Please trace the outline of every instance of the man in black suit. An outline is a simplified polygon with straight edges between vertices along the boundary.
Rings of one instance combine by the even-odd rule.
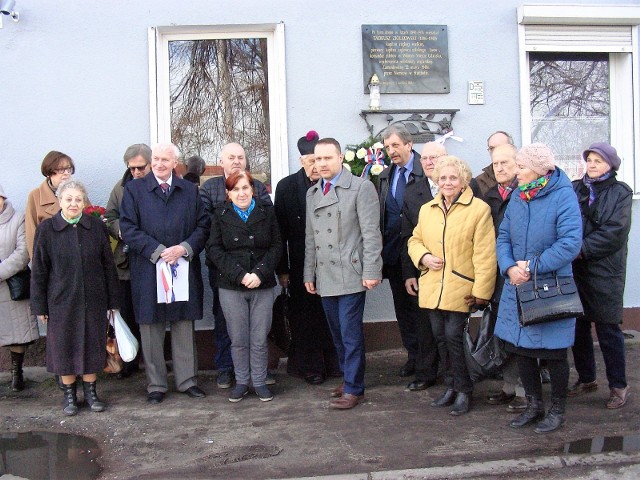
[[[401,232],[402,244],[401,254],[402,270],[402,276],[407,294],[417,303],[418,281],[419,273],[413,264],[408,254],[407,242],[418,222],[419,211],[422,206],[432,200],[438,194],[438,184],[431,179],[431,175],[439,158],[447,154],[445,147],[441,144],[436,142],[428,142],[424,146],[419,160],[424,174],[416,178],[413,187],[407,189],[404,199],[402,213],[402,228]],[[425,312],[421,311],[419,320],[416,324],[416,336],[418,344],[418,354],[415,369],[415,380],[408,385],[409,390],[414,391],[422,390],[436,382],[439,360],[444,363],[446,356],[446,349],[444,345],[437,345],[431,329],[430,323]]]
[[[406,128],[400,125],[392,125],[383,131],[382,136],[385,149],[392,163],[391,167],[383,171],[379,177],[380,227],[383,237],[383,277],[388,279],[392,293],[397,321],[403,345],[407,351],[408,359],[398,373],[405,378],[414,374],[419,353],[419,342],[417,334],[417,324],[426,320],[418,305],[417,297],[408,294],[402,274],[401,249],[406,245],[401,236],[403,202],[405,197],[424,176],[418,153],[414,151],[412,137]]]
[[[322,384],[327,376],[341,376],[337,355],[321,303],[321,297],[307,293],[303,281],[306,215],[306,191],[319,180],[320,176],[315,167],[315,159],[314,148],[320,136],[313,130],[298,140],[298,146],[302,168],[297,172],[284,178],[278,183],[275,196],[275,210],[279,225],[283,244],[283,250],[280,263],[276,270],[279,282],[282,286],[289,287],[290,299],[290,312],[292,323],[292,343],[288,359],[287,370],[290,375],[301,377],[309,384]]]

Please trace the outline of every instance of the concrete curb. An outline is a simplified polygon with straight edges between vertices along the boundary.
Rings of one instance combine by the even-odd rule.
[[[526,457],[518,459],[514,459],[467,463],[451,466],[363,473],[309,477],[303,478],[321,480],[423,480],[464,479],[491,476],[528,473],[549,470],[569,469],[575,467],[597,467],[635,463],[640,463],[640,452],[610,452],[598,454],[575,454],[541,457]]]

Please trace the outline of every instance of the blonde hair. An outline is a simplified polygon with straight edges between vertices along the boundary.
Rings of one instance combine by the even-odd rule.
[[[439,158],[432,173],[431,179],[437,184],[442,170],[446,167],[451,166],[455,168],[458,172],[463,188],[468,186],[472,177],[472,172],[468,164],[463,160],[452,155],[446,155]]]

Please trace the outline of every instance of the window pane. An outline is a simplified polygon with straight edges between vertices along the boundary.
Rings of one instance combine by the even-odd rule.
[[[531,137],[533,142],[541,142],[550,146],[555,153],[557,163],[572,178],[582,177],[584,170],[584,163],[581,157],[581,152],[595,141],[608,141],[610,137],[610,108],[609,63],[608,54],[596,53],[529,53],[532,128]]]
[[[212,39],[188,41],[169,41],[169,78],[170,88],[171,134],[172,141],[180,148],[185,158],[191,155],[199,155],[210,164],[215,164],[222,146],[229,142],[238,142],[244,147],[251,172],[255,177],[269,186],[271,182],[269,142],[267,56],[267,41],[263,38],[240,38],[236,39]]]

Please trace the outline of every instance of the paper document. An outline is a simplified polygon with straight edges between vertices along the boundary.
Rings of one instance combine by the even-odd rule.
[[[189,262],[185,259],[181,257],[176,264],[170,265],[163,260],[159,260],[156,264],[157,282],[157,303],[170,303],[189,300]]]

